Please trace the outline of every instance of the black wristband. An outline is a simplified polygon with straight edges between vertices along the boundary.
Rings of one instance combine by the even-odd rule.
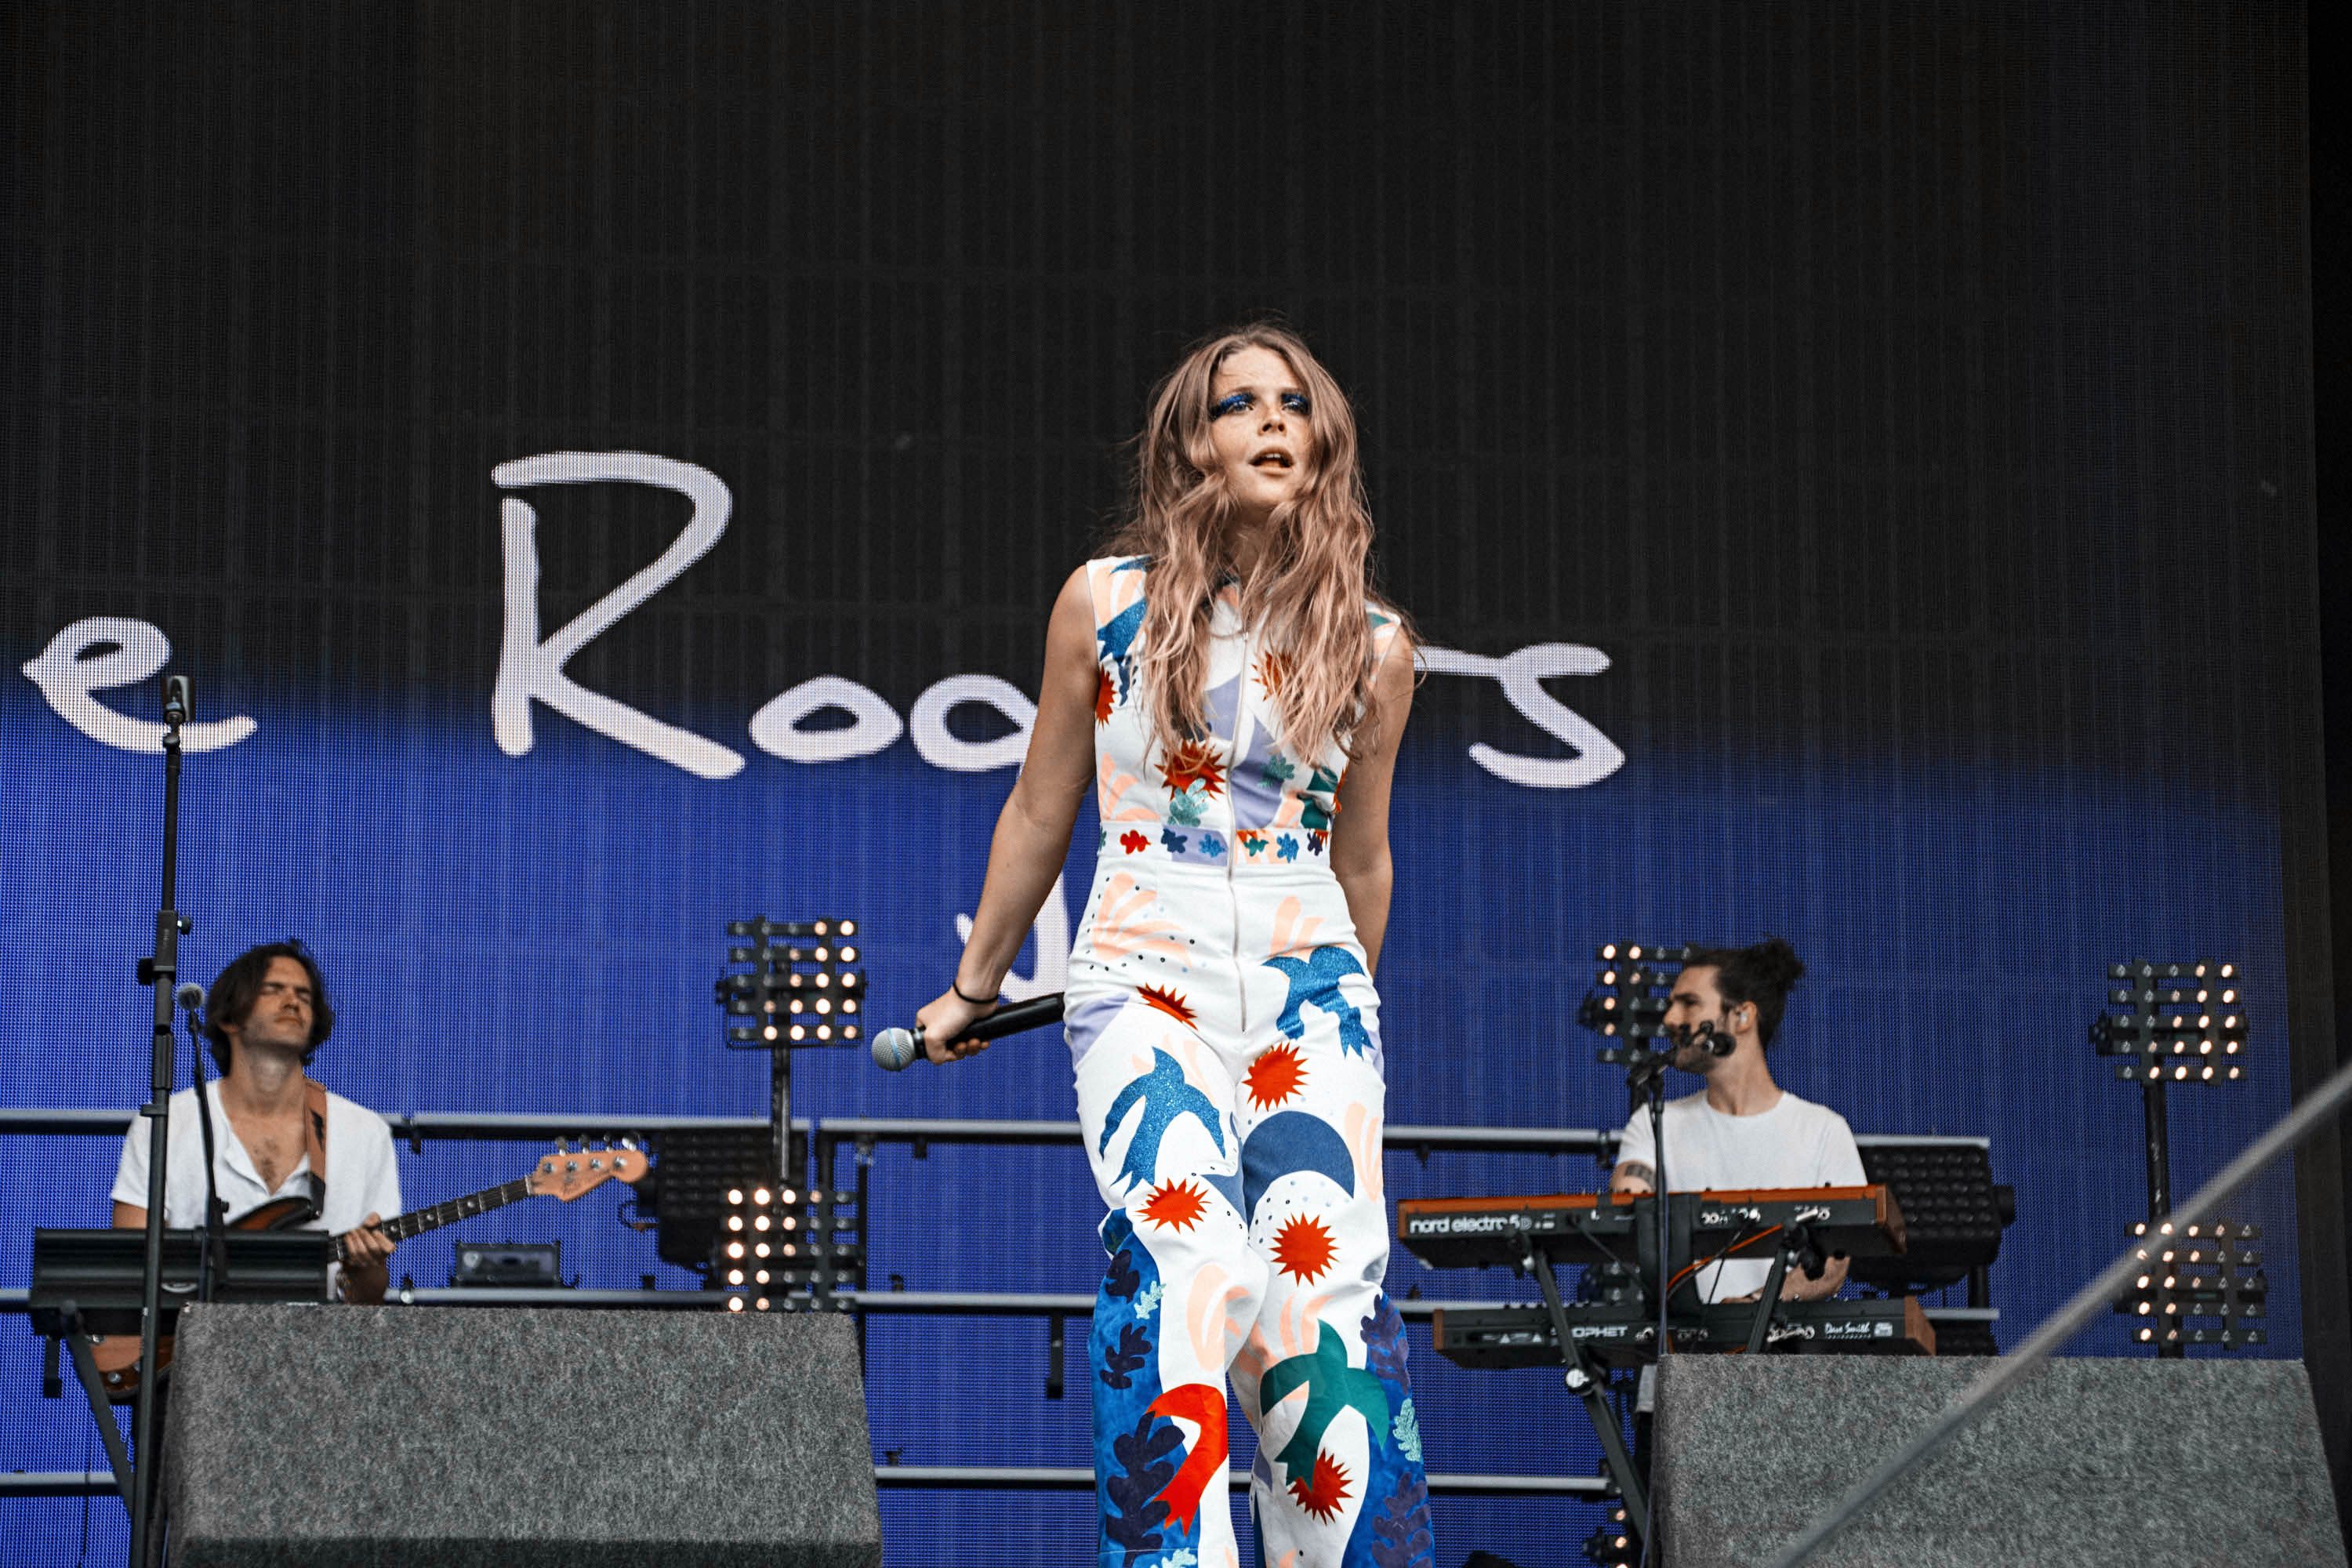
[[[970,996],[963,993],[956,980],[951,978],[950,990],[953,994],[969,1005],[994,1005],[1002,997],[978,998]]]

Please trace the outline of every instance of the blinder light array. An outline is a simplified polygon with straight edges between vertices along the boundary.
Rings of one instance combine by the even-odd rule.
[[[806,1191],[754,1181],[730,1185],[710,1268],[714,1284],[727,1289],[727,1311],[852,1311],[863,1266],[862,1227],[853,1191]]]
[[[1667,992],[1687,958],[1696,951],[1692,945],[1610,942],[1598,948],[1596,980],[1579,1006],[1577,1024],[1609,1039],[1629,1042],[1662,1039],[1664,1033],[1664,1018],[1669,1005]],[[1628,1053],[1654,1048],[1622,1044],[1599,1052],[1599,1061],[1614,1064],[1627,1059]]]
[[[730,965],[750,965],[749,969],[722,974],[717,983],[718,999],[729,1016],[727,1037],[730,1049],[763,1049],[780,1047],[849,1045],[861,1039],[866,979],[860,968],[857,922],[847,920],[780,922],[756,918],[728,922],[727,935],[745,940],[729,947]]]
[[[1609,1568],[1628,1567],[1641,1563],[1643,1554],[1639,1540],[1632,1532],[1625,1506],[1619,1504],[1612,1507],[1606,1522],[1582,1542],[1583,1552],[1588,1562]]]
[[[2136,1259],[2145,1267],[2114,1309],[2136,1321],[2132,1331],[2136,1342],[2161,1347],[2202,1344],[2228,1347],[2265,1343],[2267,1332],[2249,1322],[2264,1317],[2268,1285],[2260,1250],[2245,1245],[2261,1237],[2260,1226],[2221,1220],[2177,1228],[2169,1219],[2133,1224]],[[2191,1320],[2220,1321],[2219,1328],[2193,1325]]]
[[[2090,1037],[2098,1055],[2128,1058],[2116,1065],[2116,1078],[2127,1082],[2218,1083],[2242,1081],[2246,1071],[2248,1022],[2239,966],[2200,960],[2182,963],[2126,962],[2109,965],[2108,979],[2122,984],[2108,993],[2107,1002],[2124,1012],[2104,1012],[2091,1024]]]

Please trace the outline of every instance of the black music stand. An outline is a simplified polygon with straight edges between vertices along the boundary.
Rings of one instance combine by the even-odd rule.
[[[126,1505],[136,1510],[132,1458],[124,1445],[91,1352],[90,1335],[142,1333],[145,1318],[149,1234],[142,1229],[36,1229],[27,1310],[34,1331],[45,1339],[43,1396],[62,1396],[58,1354],[61,1343],[68,1350]],[[214,1298],[226,1302],[326,1302],[331,1238],[323,1231],[227,1232],[223,1239],[227,1282]],[[206,1260],[203,1231],[170,1228],[162,1233],[156,1337],[160,1339],[197,1290]],[[143,1400],[161,1384],[142,1369]],[[142,1469],[149,1468],[149,1455],[137,1456]]]

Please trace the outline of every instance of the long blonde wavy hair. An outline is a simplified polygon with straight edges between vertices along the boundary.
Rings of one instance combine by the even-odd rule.
[[[1280,745],[1290,757],[1312,764],[1335,742],[1350,758],[1361,754],[1377,735],[1381,718],[1374,684],[1372,626],[1364,607],[1370,600],[1411,638],[1411,621],[1369,579],[1374,530],[1360,473],[1355,421],[1345,394],[1297,333],[1259,321],[1203,339],[1157,384],[1146,425],[1135,439],[1136,463],[1129,515],[1108,546],[1116,554],[1150,556],[1139,683],[1155,739],[1167,755],[1206,730],[1205,696],[1214,594],[1226,575],[1238,575],[1229,552],[1233,506],[1210,434],[1213,378],[1227,358],[1249,347],[1268,350],[1285,360],[1308,397],[1313,448],[1298,496],[1273,510],[1262,553],[1242,585],[1241,614],[1259,633],[1280,714]]]

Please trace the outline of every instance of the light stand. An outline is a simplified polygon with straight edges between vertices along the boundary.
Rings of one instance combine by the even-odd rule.
[[[730,963],[750,967],[720,975],[716,996],[729,1015],[728,1048],[767,1051],[771,1058],[769,1169],[731,1174],[708,1268],[714,1286],[726,1282],[728,1310],[848,1310],[851,1299],[841,1292],[863,1283],[863,1214],[852,1194],[829,1190],[830,1171],[809,1172],[806,1150],[792,1133],[792,1059],[794,1049],[854,1047],[863,1040],[865,979],[859,963],[858,923],[845,919],[780,923],[759,916],[728,923],[729,937],[747,940],[729,947]]]
[[[730,1016],[726,1039],[730,1049],[770,1052],[772,1060],[770,1105],[773,1177],[787,1186],[802,1187],[804,1172],[792,1136],[792,1053],[796,1047],[852,1046],[862,1037],[864,976],[858,968],[857,925],[853,920],[778,922],[758,916],[727,923],[728,936],[752,940],[729,947],[729,963],[752,966],[746,972],[723,973],[716,983],[716,998]]]
[[[2139,1234],[2168,1232],[2171,1211],[2167,1084],[2243,1082],[2248,1027],[2239,966],[2205,960],[2168,963],[2140,960],[2112,963],[2108,980],[2123,984],[2107,993],[2106,1003],[2126,1008],[2121,1014],[2103,1012],[2091,1023],[2089,1036],[2098,1055],[2127,1057],[2116,1069],[2119,1080],[2137,1082],[2142,1089],[2148,1218]],[[2144,1335],[2162,1360],[2186,1357],[2187,1342],[2175,1323],[2168,1337]],[[2234,1334],[2214,1342],[2237,1343]],[[2234,1315],[2236,1291],[2228,1296]]]
[[[181,729],[190,717],[191,688],[186,676],[167,676],[163,684],[163,752],[166,759],[161,896],[152,954],[135,966],[138,983],[152,987],[153,1005],[151,1058],[152,1100],[140,1112],[151,1120],[141,1340],[142,1379],[134,1419],[131,1482],[128,1498],[131,1519],[131,1565],[141,1568],[148,1562],[155,1458],[155,1416],[161,1380],[154,1373],[162,1304],[162,1281],[167,1181],[169,1102],[174,1087],[174,1014],[178,939],[194,929],[175,910],[179,785],[183,762]]]

